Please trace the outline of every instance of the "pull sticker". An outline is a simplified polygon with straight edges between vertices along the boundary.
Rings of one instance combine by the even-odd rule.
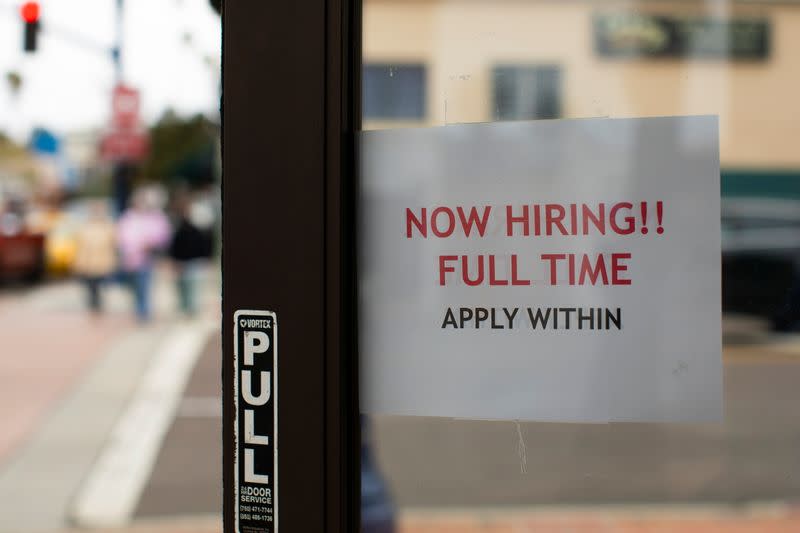
[[[235,520],[237,533],[274,533],[278,531],[278,344],[276,313],[270,311],[240,310],[234,314],[234,394],[235,416],[234,422],[235,454],[234,478]]]

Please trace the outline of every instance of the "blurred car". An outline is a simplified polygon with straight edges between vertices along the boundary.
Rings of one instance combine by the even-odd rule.
[[[11,210],[0,211],[0,280],[23,280],[31,282],[38,281],[43,277],[45,269],[44,260],[44,236],[40,233],[30,231],[27,227],[22,213]]]
[[[80,226],[80,221],[73,217],[64,214],[47,232],[45,244],[46,266],[48,273],[55,275],[65,275],[71,272],[75,262],[77,251],[77,233]]]
[[[774,319],[786,303],[789,291],[800,266],[800,201],[787,199],[743,198],[729,198],[722,201],[722,267],[723,311],[751,314]]]

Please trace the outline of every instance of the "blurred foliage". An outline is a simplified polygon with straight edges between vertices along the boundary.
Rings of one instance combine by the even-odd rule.
[[[3,132],[0,131],[0,180],[16,179],[31,183],[35,178],[36,174],[36,167],[33,159],[24,147],[16,143]]]
[[[103,172],[93,172],[84,177],[84,181],[82,185],[75,195],[77,197],[89,197],[106,198],[110,197],[112,193],[111,182],[112,180],[110,172],[107,170]]]
[[[170,186],[182,182],[194,186],[203,186],[214,182],[217,174],[217,140],[219,133],[219,127],[202,115],[196,115],[188,119],[182,118],[168,110],[157,123],[150,128],[150,148],[149,155],[140,168],[139,178],[146,181],[158,181]]]
[[[9,87],[10,92],[14,97],[18,93],[23,83],[23,79],[21,75],[16,71],[10,71],[6,73],[6,81]]]
[[[16,154],[23,153],[25,149],[13,142],[4,132],[0,131],[0,154]]]

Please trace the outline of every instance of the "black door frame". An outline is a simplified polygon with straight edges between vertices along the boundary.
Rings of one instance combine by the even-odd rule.
[[[223,5],[222,159],[223,271],[222,331],[224,532],[234,532],[233,470],[234,460],[233,315],[239,309],[274,310],[280,330],[279,377],[279,530],[283,533],[352,533],[360,530],[360,449],[356,333],[355,194],[355,134],[360,128],[361,0],[295,0],[288,2],[237,0]]]

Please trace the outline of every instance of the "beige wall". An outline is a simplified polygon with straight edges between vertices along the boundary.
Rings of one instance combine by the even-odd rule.
[[[721,157],[724,166],[759,168],[800,168],[800,8],[785,4],[762,6],[739,3],[712,11],[724,15],[749,15],[769,17],[772,25],[772,45],[769,59],[762,62],[663,59],[609,60],[595,55],[592,39],[592,16],[597,10],[618,11],[626,8],[665,14],[687,13],[697,15],[711,13],[703,2],[596,2],[572,0],[364,0],[364,62],[421,62],[427,65],[427,117],[423,123],[367,122],[366,127],[389,127],[487,121],[492,120],[491,70],[497,63],[556,64],[562,66],[562,101],[564,117],[631,117],[688,114],[716,114],[720,115]]]

